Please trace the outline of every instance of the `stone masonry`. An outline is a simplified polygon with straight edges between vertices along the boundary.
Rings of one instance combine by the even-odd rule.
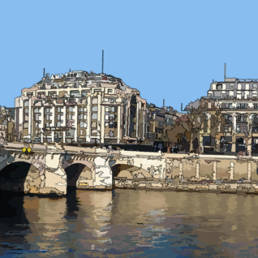
[[[249,156],[201,155],[175,154],[170,154],[158,152],[140,152],[119,150],[118,151],[95,148],[66,147],[39,145],[32,146],[32,154],[25,154],[21,152],[22,145],[9,145],[3,146],[0,152],[0,190],[17,191],[23,191],[24,193],[65,195],[67,192],[67,186],[72,185],[69,181],[72,178],[77,188],[84,189],[98,189],[109,190],[114,187],[121,188],[128,188],[186,190],[200,191],[204,190],[234,192],[258,192],[257,158]],[[70,179],[67,177],[67,169],[72,166],[76,167],[75,164],[80,164],[81,169],[79,172],[72,169]],[[19,169],[19,164],[28,164],[30,165],[23,177]]]

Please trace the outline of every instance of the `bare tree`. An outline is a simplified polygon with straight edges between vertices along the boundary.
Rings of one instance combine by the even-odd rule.
[[[202,136],[202,132],[206,132],[210,137],[215,139],[218,134],[223,126],[224,122],[223,115],[220,108],[214,105],[213,101],[206,99],[201,99],[197,101],[199,102],[190,103],[186,108],[187,113],[177,117],[176,122],[172,128],[169,128],[166,132],[169,143],[174,143],[179,133],[183,133],[189,144],[189,150],[190,152],[194,151],[199,152],[200,150],[200,137]],[[216,140],[214,148],[217,149],[217,142]],[[208,103],[212,103],[209,106]]]

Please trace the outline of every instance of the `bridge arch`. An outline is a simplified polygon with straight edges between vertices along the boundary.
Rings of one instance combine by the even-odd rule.
[[[150,172],[140,167],[132,165],[119,163],[116,163],[111,167],[112,173],[113,178],[125,178],[129,179],[146,178],[152,178],[152,176]]]
[[[67,188],[68,190],[75,189],[86,189],[90,187],[94,177],[94,168],[93,164],[87,161],[75,161],[73,162],[65,165],[64,168],[65,171],[67,176]]]
[[[11,163],[7,165],[2,169],[0,171],[0,190],[7,191],[18,192],[29,193],[33,193],[37,194],[40,193],[40,189],[44,184],[45,178],[38,168],[29,162],[23,161],[17,161]]]

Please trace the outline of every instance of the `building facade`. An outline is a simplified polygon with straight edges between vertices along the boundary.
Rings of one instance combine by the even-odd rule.
[[[147,139],[150,144],[153,144],[155,150],[159,149],[166,150],[169,144],[168,133],[167,131],[171,129],[173,126],[177,117],[178,113],[170,106],[157,107],[156,105],[152,104],[147,104],[148,115],[147,124]]]
[[[0,106],[0,144],[2,144],[8,141],[14,141],[16,137],[15,132],[15,109],[2,106]]]
[[[258,80],[250,79],[224,78],[226,80],[219,82],[212,81],[206,97],[202,98],[201,102],[206,104],[206,114],[207,120],[200,132],[200,143],[201,151],[204,152],[210,148],[218,152],[229,153],[237,153],[241,152],[249,155],[258,153]]]
[[[16,119],[16,129],[19,141],[40,143],[47,142],[51,143],[56,142],[61,142],[65,144],[80,143],[123,143],[144,141],[146,136],[146,101],[140,95],[139,91],[126,85],[122,80],[113,76],[104,74],[89,73],[85,71],[69,71],[68,73],[62,74],[44,74],[42,79],[31,87],[23,89],[21,95],[15,99]]]

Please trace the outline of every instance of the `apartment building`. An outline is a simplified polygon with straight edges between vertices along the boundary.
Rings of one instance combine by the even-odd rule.
[[[168,137],[167,130],[172,128],[174,124],[176,118],[177,112],[170,106],[168,107],[163,105],[163,107],[157,107],[156,105],[152,104],[147,104],[148,115],[147,124],[147,141],[152,144],[154,145],[154,149],[157,149],[161,148],[162,149],[167,148],[168,142]]]
[[[207,126],[201,132],[200,142],[203,147],[203,151],[205,151],[205,147],[212,146],[216,146],[217,151],[224,152],[241,152],[249,154],[253,154],[258,153],[258,79],[247,79],[225,78],[225,80],[219,82],[213,81],[207,93],[207,97],[202,97],[202,102],[207,103]],[[216,136],[209,137],[213,128],[217,128]],[[220,117],[216,116],[216,112],[222,113]]]
[[[15,138],[15,120],[14,122],[15,116],[15,112],[14,108],[7,108],[9,107],[0,106],[0,144],[2,144],[8,141],[13,141]]]
[[[64,74],[56,74],[50,75],[44,73],[42,79],[31,87],[23,89],[20,96],[15,99],[16,119],[16,129],[19,141],[32,142],[47,142],[51,143],[56,142],[61,142],[65,144],[80,143],[123,143],[144,141],[146,134],[146,101],[140,95],[139,91],[126,85],[122,80],[111,75],[82,71],[70,71]]]

